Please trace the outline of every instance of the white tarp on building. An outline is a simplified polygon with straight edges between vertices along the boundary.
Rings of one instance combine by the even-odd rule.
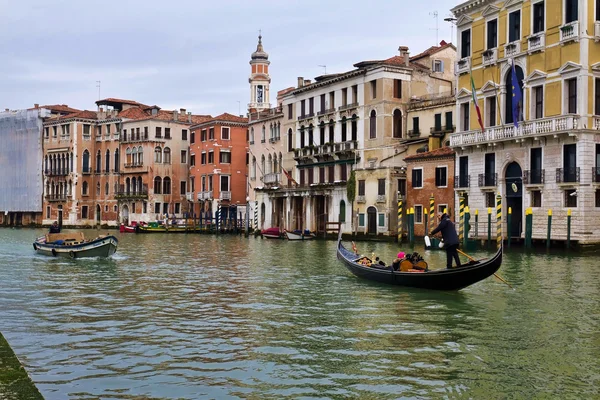
[[[42,159],[43,155],[42,142],[42,121],[41,116],[48,110],[33,109],[25,110],[0,112],[0,211],[9,212],[42,212],[43,179],[42,174]]]

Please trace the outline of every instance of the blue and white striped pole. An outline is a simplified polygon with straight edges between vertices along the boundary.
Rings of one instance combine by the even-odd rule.
[[[254,224],[253,228],[255,231],[258,230],[258,201],[255,201],[254,214]]]

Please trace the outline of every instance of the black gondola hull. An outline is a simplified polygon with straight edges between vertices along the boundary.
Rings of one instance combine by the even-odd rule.
[[[370,280],[384,283],[416,288],[438,290],[459,290],[485,279],[493,274],[500,268],[502,261],[502,249],[499,249],[494,256],[476,263],[467,264],[458,268],[433,270],[425,272],[399,272],[365,266],[356,262],[359,257],[354,253],[345,248],[339,240],[337,251],[337,256],[344,264],[350,272],[359,277]]]

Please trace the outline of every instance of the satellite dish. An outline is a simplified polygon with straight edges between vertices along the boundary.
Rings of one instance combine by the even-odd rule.
[[[518,192],[518,188],[516,184],[516,183],[513,182],[511,186],[512,189],[514,193]]]

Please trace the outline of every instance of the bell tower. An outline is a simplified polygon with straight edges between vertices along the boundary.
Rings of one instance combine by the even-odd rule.
[[[251,68],[251,73],[249,79],[251,93],[250,102],[248,105],[249,112],[255,112],[264,110],[270,108],[269,97],[269,85],[271,81],[268,70],[270,62],[268,59],[268,54],[264,51],[262,43],[262,36],[259,32],[257,48],[256,51],[252,53],[250,62]]]

